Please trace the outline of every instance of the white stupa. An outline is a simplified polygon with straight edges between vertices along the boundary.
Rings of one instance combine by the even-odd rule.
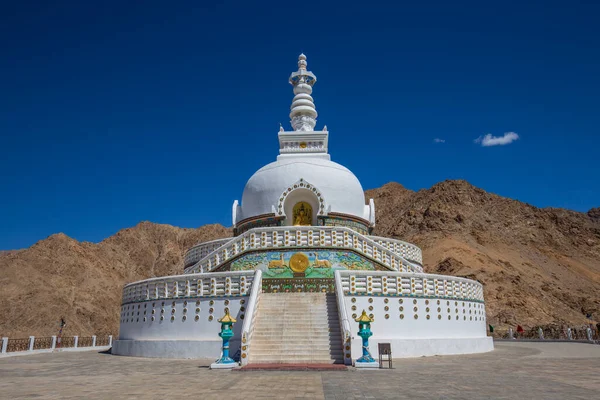
[[[317,113],[311,93],[317,77],[307,69],[306,55],[300,54],[297,69],[288,79],[295,89],[290,114],[292,131],[279,131],[279,154],[276,160],[255,172],[247,182],[240,202],[233,202],[232,217],[234,237],[197,244],[186,252],[183,275],[154,278],[126,285],[123,291],[119,339],[113,345],[113,354],[153,357],[188,358],[217,357],[221,354],[220,319],[227,311],[235,320],[230,352],[241,364],[271,362],[326,362],[351,364],[362,355],[362,339],[357,336],[359,316],[372,319],[371,353],[377,357],[377,343],[390,343],[394,357],[404,357],[485,352],[493,349],[493,341],[487,334],[482,284],[468,279],[422,273],[422,251],[415,245],[395,239],[371,236],[375,222],[375,209],[372,199],[365,205],[363,188],[355,175],[345,167],[332,161],[328,152],[328,129],[315,130]]]

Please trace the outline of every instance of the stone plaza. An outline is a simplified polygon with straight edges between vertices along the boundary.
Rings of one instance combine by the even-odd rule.
[[[129,399],[176,398],[218,399],[241,396],[250,399],[306,398],[323,399],[396,399],[400,398],[421,399],[504,399],[520,398],[541,399],[595,399],[600,391],[600,345],[578,343],[510,342],[496,342],[494,351],[480,354],[395,359],[393,369],[359,370],[349,367],[347,371],[262,371],[210,370],[209,366],[213,359],[198,360],[154,359],[135,357],[119,357],[93,351],[83,352],[65,352],[0,358],[0,399],[108,399],[125,398]]]

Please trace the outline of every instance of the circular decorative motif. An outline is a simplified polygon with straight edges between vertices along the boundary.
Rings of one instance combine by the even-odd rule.
[[[368,301],[369,303],[373,303],[373,298],[369,298]]]
[[[400,314],[400,319],[404,319],[404,314]]]
[[[399,299],[399,304],[403,304],[403,299]]]
[[[200,304],[200,300],[197,300],[196,302],[196,306],[199,306]]]
[[[356,305],[353,305],[352,307],[352,311],[356,311],[357,308]]]
[[[161,314],[164,314],[165,310],[163,309],[161,309]]]
[[[429,300],[425,300],[425,304],[428,305],[429,304]]]
[[[174,309],[172,309],[172,314],[175,314],[176,310]]]
[[[440,315],[438,315],[438,320],[441,320],[442,316]]]
[[[448,320],[451,320],[451,316],[449,314],[448,316]]]
[[[387,306],[385,306],[384,309],[384,311],[389,311],[389,307]]]
[[[172,303],[172,307],[175,307],[176,306],[176,302],[174,300]]]
[[[389,299],[385,298],[384,300],[384,304],[385,302],[387,304],[389,301]]]
[[[240,320],[241,318],[243,321],[244,317],[244,314],[241,314],[240,316]]]
[[[370,313],[372,314],[369,314],[369,316],[373,321],[374,319],[374,314]]]
[[[182,317],[182,321],[186,321],[187,317],[185,315]]]
[[[243,304],[241,305],[245,304],[245,300],[243,298],[241,301],[240,299],[240,304]]]
[[[211,321],[215,318],[211,315],[209,315],[208,320]]]
[[[415,298],[413,301],[413,304],[417,304],[417,300]]]
[[[369,306],[369,311],[372,311],[373,310],[373,306]]]
[[[403,312],[404,309],[403,306],[400,306],[399,309],[400,312]]]
[[[199,321],[199,317],[200,318],[197,314],[195,317],[195,321]]]
[[[240,311],[243,312],[245,311],[245,307],[240,307]]]
[[[229,300],[225,300],[224,303],[225,306],[229,305]]]
[[[414,319],[418,319],[418,315],[416,313],[414,316]]]
[[[160,320],[161,321],[165,320],[164,319],[164,316],[161,315]]]
[[[188,302],[186,301],[184,301],[183,305],[186,306],[187,306]]]
[[[196,310],[196,313],[198,313],[202,310],[200,308],[196,308],[195,312]]]
[[[246,353],[244,353],[240,356],[243,358],[246,358]]]
[[[430,308],[428,307],[426,307],[426,312],[429,312],[430,310]]]
[[[214,301],[212,300],[210,300],[209,305],[212,306],[214,305]]]
[[[426,315],[426,319],[429,320],[430,319],[430,315]]]
[[[153,315],[151,318],[151,321],[155,321],[155,317]]]
[[[289,264],[290,269],[294,272],[299,273],[304,272],[309,266],[309,259],[307,255],[301,252],[300,252],[293,254],[290,259]]]
[[[211,314],[214,312],[214,308],[211,307],[209,310],[209,314],[210,312]]]
[[[389,319],[389,314],[385,314],[385,319]]]
[[[356,319],[357,318],[357,314],[355,313],[353,313],[352,316],[353,319]]]

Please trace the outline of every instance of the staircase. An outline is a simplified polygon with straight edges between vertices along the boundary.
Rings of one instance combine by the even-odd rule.
[[[258,363],[317,363],[322,364],[343,363],[343,350],[335,295],[323,293],[262,293],[253,335],[249,353],[249,362],[253,364]]]

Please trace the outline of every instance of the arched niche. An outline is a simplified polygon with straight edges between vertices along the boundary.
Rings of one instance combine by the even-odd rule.
[[[310,225],[317,225],[317,217],[320,205],[319,200],[315,193],[308,189],[304,188],[298,188],[287,195],[285,199],[283,207],[286,218],[284,224],[286,226],[293,226],[297,221],[293,220],[298,216],[298,212],[302,207],[304,210],[305,216],[310,218]],[[307,215],[307,211],[310,211],[310,215]],[[307,225],[305,222],[299,225]],[[296,213],[294,212],[296,208]]]

